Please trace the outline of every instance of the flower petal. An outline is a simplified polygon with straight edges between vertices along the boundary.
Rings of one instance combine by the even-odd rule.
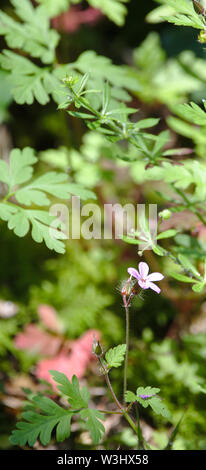
[[[157,285],[152,282],[148,282],[148,288],[152,289],[153,290],[159,294],[161,291],[161,290]]]
[[[130,275],[134,277],[135,277],[138,281],[141,277],[137,270],[131,267],[129,268],[127,269],[129,270],[127,270]]]
[[[149,265],[148,267],[147,263],[143,262],[140,262],[139,265],[139,272],[142,278],[145,279],[147,277],[149,270]]]
[[[138,282],[139,286],[143,289],[148,289],[150,286],[148,282],[143,280],[138,280]]]
[[[163,279],[164,277],[161,273],[157,272],[153,272],[155,273],[152,273],[147,276],[147,280],[150,281],[159,281]]]

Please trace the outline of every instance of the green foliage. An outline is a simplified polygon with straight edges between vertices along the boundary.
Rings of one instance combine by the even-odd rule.
[[[155,395],[161,390],[158,388],[156,388],[149,386],[145,387],[138,387],[137,392],[136,390],[136,395],[132,392],[128,391],[126,392],[125,397],[126,402],[131,403],[137,402],[141,404],[144,408],[151,406],[152,410],[157,414],[159,414],[168,419],[171,419],[171,415],[165,404],[163,404],[160,398]]]
[[[11,441],[12,445],[20,445],[22,448],[28,441],[28,445],[32,447],[39,437],[41,443],[45,446],[50,442],[52,430],[56,427],[56,438],[58,443],[69,437],[70,431],[70,424],[73,413],[69,410],[64,410],[52,400],[46,397],[37,396],[32,398],[32,404],[41,411],[42,415],[35,411],[26,411],[22,413],[22,418],[26,421],[17,423],[17,429],[12,432]]]
[[[173,278],[182,282],[193,283],[194,281],[193,279],[187,276],[177,273],[170,272],[170,274]]]
[[[160,389],[154,387],[148,386],[146,388],[142,387],[138,387],[138,388],[136,392],[136,396],[135,394],[136,399],[135,402],[138,399],[142,399],[141,396],[142,395],[147,395],[151,396],[155,395],[160,392]]]
[[[148,220],[143,218],[143,221],[139,220],[139,226],[141,230],[132,233],[132,236],[124,236],[122,237],[125,242],[134,245],[141,245],[141,253],[149,248],[152,249],[155,254],[162,257],[168,257],[173,263],[170,267],[168,275],[181,282],[189,283],[193,284],[192,289],[196,292],[201,292],[205,286],[205,272],[203,277],[190,260],[192,254],[195,258],[195,260],[204,259],[204,255],[201,249],[191,236],[188,240],[187,235],[179,234],[177,230],[171,229],[163,231],[158,234],[152,234],[149,225]],[[184,202],[179,203],[179,209],[178,206],[178,201],[176,201],[176,208],[175,212],[180,212],[189,207],[194,207],[194,211],[198,216],[198,212],[195,208],[197,204],[195,198],[188,199],[185,193],[179,190],[177,185],[176,193],[180,194]],[[172,238],[178,244],[178,248],[174,244],[169,249],[157,244],[157,241],[166,240]],[[198,248],[198,252],[194,255],[194,248],[195,244]],[[178,271],[177,264],[183,270],[184,274]],[[181,249],[180,245],[186,246],[190,249]],[[193,247],[189,248],[188,241],[191,241]],[[204,241],[202,244],[202,248],[206,247]],[[174,183],[171,187],[175,188]],[[200,216],[203,221],[202,216]]]
[[[120,367],[124,359],[124,358],[126,351],[126,344],[122,344],[115,347],[106,352],[105,357],[107,363],[107,367],[110,368],[114,367],[116,368]]]
[[[200,202],[205,200],[206,193],[206,189],[204,183],[205,174],[206,170],[205,164],[196,160],[188,160],[183,163],[185,164],[178,166],[178,172],[176,166],[168,162],[163,162],[161,166],[157,167],[149,168],[144,174],[144,181],[151,180],[155,180],[159,181],[162,180],[173,187],[175,191],[178,190],[184,190],[184,195],[191,184],[194,188],[192,194],[188,195],[190,202],[200,201]],[[176,204],[182,206],[188,206],[189,202],[182,200],[175,200]],[[135,165],[132,168],[132,174],[135,179],[135,171],[139,172],[138,171],[138,164],[136,168]]]
[[[47,64],[54,61],[55,53],[55,49],[59,40],[59,34],[54,30],[50,29],[49,20],[46,9],[40,6],[36,8],[34,8],[29,0],[11,0],[15,13],[21,21],[17,21],[2,11],[0,13],[0,34],[4,36],[9,47],[16,49],[16,48],[21,49],[28,53],[35,58],[40,58],[42,62]]]
[[[131,98],[125,89],[131,90],[138,89],[138,85],[137,81],[130,77],[128,71],[122,67],[113,65],[110,59],[102,56],[98,56],[94,51],[87,51],[81,54],[76,62],[66,65],[59,65],[58,68],[39,67],[27,58],[8,50],[4,50],[0,56],[0,63],[3,69],[10,71],[9,78],[11,85],[14,98],[18,104],[32,104],[35,98],[40,104],[44,105],[49,102],[49,95],[51,95],[55,102],[63,107],[67,95],[63,89],[62,80],[66,74],[75,74],[77,71],[80,78],[81,74],[90,73],[86,83],[89,93],[91,88],[99,92],[94,96],[89,97],[98,107],[101,101],[100,95],[104,87],[104,81],[106,78],[111,85],[111,95],[116,106],[117,106],[118,100],[127,101]]]
[[[72,193],[82,198],[95,197],[93,193],[77,185],[69,183],[66,173],[49,172],[31,181],[30,182],[33,172],[33,165],[37,160],[33,149],[27,147],[21,151],[18,149],[13,149],[10,155],[10,166],[4,160],[0,160],[0,179],[7,187],[6,193],[0,204],[0,215],[1,219],[8,222],[8,228],[14,230],[15,234],[21,237],[25,236],[28,232],[31,224],[32,228],[31,236],[38,243],[44,241],[49,249],[52,249],[60,253],[64,253],[65,249],[62,240],[68,238],[63,231],[59,231],[59,221],[47,211],[32,208],[28,209],[16,204],[19,203],[25,206],[30,206],[33,204],[37,206],[46,206],[51,205],[47,195],[63,199],[69,199]],[[15,196],[17,203],[11,202],[10,198]]]
[[[57,371],[50,371],[53,378],[58,385],[58,387],[59,391],[63,393],[68,399],[70,405],[74,408],[85,408],[88,404],[90,396],[88,390],[84,386],[80,392],[78,380],[76,376],[73,376],[72,381],[71,383],[68,378],[63,374]]]
[[[117,24],[117,25],[122,26],[124,23],[125,16],[127,12],[127,10],[124,4],[128,2],[130,0],[88,0],[88,3],[95,8],[97,8],[101,10],[104,14],[108,16],[109,19]]]
[[[195,151],[199,156],[204,157],[206,148],[205,129],[206,124],[205,117],[205,111],[201,107],[196,104],[192,102],[193,103],[176,106],[171,107],[172,111],[179,117],[169,116],[167,120],[168,125],[176,132],[190,139],[192,139],[195,145]],[[194,56],[188,53],[188,57],[186,53],[182,59],[186,65],[189,60],[195,60]],[[199,58],[201,69],[203,64]],[[193,73],[192,70],[191,68],[191,73]],[[196,69],[196,74],[198,71]]]
[[[112,21],[119,26],[123,26],[124,22],[127,11],[126,6],[123,4],[129,2],[129,0],[87,0],[88,4],[95,8],[99,9],[105,15]],[[67,11],[72,4],[76,4],[81,3],[81,0],[38,0],[38,2],[46,8],[50,17],[53,17],[63,12]]]
[[[180,355],[173,342],[167,339],[160,344],[156,344],[152,346],[152,349],[155,354],[155,362],[158,368],[156,376],[160,381],[164,376],[164,380],[168,380],[168,386],[181,384],[181,386],[188,390],[193,394],[199,393],[199,385],[204,384],[204,379],[201,373],[201,367],[198,372],[198,367],[194,360],[195,355],[189,355],[189,349],[191,344],[191,351],[195,351],[193,340],[195,344],[195,339],[192,334],[187,336],[183,337],[183,345],[187,344],[184,354]],[[201,344],[201,339],[205,338],[204,334],[202,338],[197,335],[196,339],[197,343]],[[203,351],[200,346],[199,354],[202,358]]]
[[[37,273],[37,281],[30,275],[26,285],[31,285],[27,304],[19,307],[24,313],[24,320],[20,311],[15,318],[2,320],[0,307],[0,368],[6,376],[17,371],[29,372],[36,359],[31,360],[14,346],[13,338],[26,322],[37,321],[36,311],[39,304],[48,303],[56,308],[63,324],[65,341],[77,337],[88,328],[100,329],[106,348],[122,342],[124,317],[119,310],[120,296],[114,294],[119,278],[123,279],[129,265],[136,265],[136,247],[132,246],[144,242],[153,249],[153,253],[144,253],[156,270],[164,272],[163,295],[156,296],[151,310],[150,292],[145,292],[144,300],[136,297],[131,305],[132,335],[128,375],[128,383],[142,383],[135,393],[128,391],[126,395],[129,411],[133,403],[141,405],[145,421],[149,422],[152,432],[151,442],[168,449],[175,448],[186,449],[205,448],[205,336],[204,305],[206,242],[205,179],[206,125],[204,105],[206,79],[204,50],[200,59],[190,50],[174,56],[175,41],[172,28],[165,42],[165,33],[161,34],[169,53],[167,57],[158,34],[153,31],[134,52],[134,65],[128,53],[127,45],[117,37],[108,53],[121,63],[123,49],[128,66],[114,65],[110,59],[81,46],[82,36],[87,27],[68,35],[64,34],[56,55],[56,48],[61,37],[50,25],[50,19],[68,9],[73,4],[79,4],[80,0],[40,0],[36,2],[11,0],[14,9],[8,8],[0,14],[0,33],[11,50],[4,49],[0,56],[0,85],[0,121],[9,118],[8,107],[11,101],[11,91],[17,104],[48,104],[51,97],[62,111],[56,114],[52,111],[52,105],[42,109],[38,107],[27,108],[23,119],[33,119],[38,109],[38,119],[32,128],[32,136],[25,132],[22,117],[15,127],[12,119],[8,131],[14,130],[13,140],[21,148],[27,145],[42,147],[42,136],[46,144],[48,135],[50,149],[41,152],[37,172],[33,176],[33,167],[37,160],[32,148],[14,149],[7,164],[8,149],[1,149],[0,172],[0,216],[20,238],[31,230],[33,239],[38,242],[44,241],[48,247],[60,253],[64,252],[64,227],[48,212],[52,201],[69,198],[71,194],[80,195],[82,199],[93,198],[93,193],[85,188],[97,188],[99,199],[103,203],[115,200],[123,204],[127,201],[158,203],[159,221],[157,237],[152,237],[148,224],[142,225],[144,240],[140,231],[123,238],[129,245],[107,241],[97,242],[71,241],[64,258],[49,259],[44,279]],[[78,381],[74,376],[71,382],[64,375],[54,370],[53,376],[62,394],[67,398],[69,408],[65,410],[53,401],[39,394],[30,396],[21,422],[13,433],[11,441],[13,445],[34,445],[37,438],[47,446],[56,427],[56,439],[59,443],[69,436],[71,418],[75,415],[83,429],[89,430],[94,443],[98,444],[104,431],[101,412],[88,407],[90,397],[87,388],[80,389]],[[199,42],[205,42],[205,14],[196,2],[186,0],[159,0],[160,6],[147,17],[153,23],[166,20],[174,24],[194,27],[200,30]],[[12,298],[15,284],[24,285],[23,274],[19,280],[14,266],[21,263],[26,277],[29,270],[22,254],[21,239],[12,242],[21,246],[7,281],[7,267],[1,281],[1,296],[5,299]],[[122,0],[88,0],[87,4],[98,8],[118,25],[122,25],[125,19],[127,2]],[[119,367],[124,360],[125,346],[121,344],[105,353],[108,369]],[[113,446],[122,445],[137,448],[132,436],[125,436],[125,429],[109,437]],[[120,393],[121,374],[113,369],[116,379],[115,392]],[[172,423],[172,429],[162,427],[160,415]],[[171,410],[171,415],[159,397],[159,384],[165,400]],[[167,207],[172,217],[162,220],[160,215]],[[102,50],[110,44],[103,41],[96,44],[96,50]],[[140,429],[141,421],[137,418],[139,444],[143,442]],[[88,35],[87,41],[97,38],[95,28]],[[184,419],[180,420],[187,403],[189,409]],[[191,48],[189,27],[186,47]],[[136,114],[136,102],[138,97],[140,113]],[[107,22],[101,21],[101,33]],[[173,132],[167,132],[165,120]],[[59,238],[51,237],[51,226],[53,231]],[[14,106],[14,113],[19,113],[18,107]],[[90,129],[86,134],[84,123]],[[152,382],[156,387],[145,386]],[[128,107],[130,100],[135,107]],[[198,55],[201,46],[197,44]]]
[[[19,16],[19,21],[8,15],[2,11],[0,13],[0,34],[4,36],[8,46],[13,49],[19,49],[27,53],[33,58],[38,58],[45,64],[53,64],[49,67],[41,67],[33,63],[29,58],[15,52],[4,50],[0,56],[0,63],[2,68],[10,72],[8,79],[11,83],[13,97],[18,104],[32,104],[35,98],[40,104],[44,105],[48,103],[50,93],[56,103],[60,104],[64,99],[64,94],[62,88],[61,80],[67,72],[70,74],[76,70],[83,74],[89,71],[91,74],[91,80],[89,85],[101,90],[103,87],[103,81],[106,77],[113,85],[112,96],[118,99],[129,100],[129,95],[124,88],[133,89],[138,88],[136,81],[131,78],[123,67],[116,66],[112,64],[110,59],[101,56],[97,56],[94,51],[87,51],[80,55],[76,62],[71,64],[66,65],[56,64],[55,50],[58,44],[60,38],[58,33],[54,30],[50,28],[50,18],[59,13],[66,10],[71,3],[79,3],[79,0],[60,0],[53,2],[49,0],[39,0],[40,6],[34,7],[29,0],[11,0],[14,10],[14,15]],[[123,24],[124,18],[127,11],[123,4],[128,0],[90,0],[90,4],[99,8],[113,20],[118,24]]]
[[[168,131],[164,131],[157,135],[150,134],[143,131],[143,130],[158,124],[158,119],[153,118],[140,120],[134,123],[126,117],[133,113],[137,110],[128,107],[122,103],[120,107],[116,108],[117,104],[116,101],[108,101],[107,96],[110,92],[109,84],[105,83],[103,88],[103,92],[101,96],[101,102],[97,101],[93,105],[87,97],[88,92],[84,89],[89,79],[89,75],[85,74],[81,80],[70,76],[64,80],[66,86],[69,90],[69,94],[66,101],[59,106],[59,109],[66,109],[73,103],[78,111],[67,111],[70,115],[84,120],[89,128],[93,130],[97,130],[113,143],[123,140],[126,140],[138,150],[140,155],[142,154],[145,161],[155,165],[159,161],[164,160],[164,148],[169,139],[169,135]],[[90,90],[90,92],[96,94],[96,90]],[[83,109],[85,112],[79,112],[79,109]]]
[[[89,408],[85,408],[87,409],[83,409],[80,413],[81,418],[84,420],[86,429],[90,431],[91,437],[94,443],[94,444],[98,444],[102,436],[102,433],[104,433],[105,429],[101,421],[103,419],[102,414],[97,410]]]
[[[171,420],[173,427],[169,431],[160,426],[160,416],[153,413],[152,417],[156,424],[153,434],[153,438],[155,443],[155,448],[162,449],[166,447],[173,430],[184,414],[184,418],[182,421],[172,445],[172,450],[191,449],[197,449],[204,448],[205,406],[205,398],[200,389],[204,388],[205,384],[205,372],[204,368],[205,356],[205,333],[202,332],[198,333],[194,331],[190,334],[186,334],[179,329],[180,334],[179,341],[168,338],[152,338],[149,344],[144,342],[144,350],[140,350],[143,339],[143,336],[135,343],[135,347],[130,353],[130,362],[139,364],[139,368],[130,367],[130,384],[143,383],[145,388],[147,383],[155,384],[155,387],[160,387],[162,396],[171,413]],[[150,325],[153,318],[161,325],[158,321],[158,316],[160,311],[166,311],[160,304],[157,311],[153,312],[151,318],[151,299],[148,303],[144,303],[138,313],[139,323],[143,314],[150,319]],[[146,417],[151,407],[149,406],[143,410]],[[164,440],[157,439],[161,432],[164,436]],[[192,323],[195,327],[196,319],[193,315]],[[167,320],[169,320],[169,313],[167,309]],[[137,315],[136,308],[134,308],[134,314]],[[200,317],[197,314],[197,322]],[[182,297],[182,288],[180,294]],[[150,358],[148,362],[148,354]]]
[[[186,68],[179,57],[167,58],[164,50],[162,47],[159,35],[155,32],[151,32],[135,51],[133,55],[135,68],[131,69],[128,71],[132,77],[137,79],[141,86],[135,93],[142,101],[147,103],[156,102],[164,103],[170,106],[181,102],[186,99],[188,94],[200,88],[201,84],[198,74],[190,73],[187,66]],[[189,63],[194,64],[193,60],[189,61]]]
[[[165,230],[167,231],[161,232],[161,233],[157,235],[157,240],[168,238],[174,237],[178,232],[176,230],[172,229],[168,230]]]
[[[179,26],[188,26],[199,29],[204,29],[205,25],[204,17],[202,15],[198,15],[195,10],[193,4],[190,0],[157,0],[157,2],[163,4],[164,7],[170,7],[168,14],[166,9],[158,10],[158,14],[162,16],[164,15],[165,20]]]
[[[55,371],[51,371],[53,379],[57,382],[59,390],[67,397],[72,409],[64,409],[49,398],[38,395],[33,395],[29,397],[30,401],[30,410],[22,412],[22,418],[25,420],[17,423],[17,429],[12,432],[11,439],[11,443],[15,445],[25,446],[28,441],[28,446],[33,446],[38,438],[44,447],[51,441],[51,433],[56,426],[56,438],[57,442],[63,442],[70,434],[70,424],[72,416],[79,413],[81,419],[86,420],[86,427],[90,432],[94,444],[98,444],[105,430],[101,420],[104,419],[101,413],[94,409],[88,407],[90,396],[88,389],[84,386],[80,391],[77,377],[73,376],[71,383],[64,374]]]
[[[14,149],[11,153],[10,158],[10,167],[5,161],[1,160],[0,164],[1,168],[1,174],[0,178],[3,183],[7,184],[9,194],[13,190],[15,185],[24,183],[31,178],[33,171],[32,164],[36,163],[37,159],[34,154],[34,150],[30,148],[25,148],[22,152],[18,149]]]
[[[179,260],[181,264],[185,269],[186,270],[190,272],[195,276],[201,276],[195,267],[192,263],[187,256],[180,254],[178,256],[178,260]]]
[[[168,442],[167,445],[164,450],[172,450],[174,442],[179,432],[179,429],[184,418],[185,414],[185,411],[179,420],[177,424],[173,430],[171,434]]]
[[[7,120],[8,116],[9,116],[8,109],[7,109],[12,100],[11,89],[10,85],[8,82],[8,75],[5,71],[1,70],[0,71],[0,124],[6,120]]]
[[[89,188],[93,188],[104,179],[107,180],[107,175],[101,168],[99,161],[103,152],[110,152],[110,145],[102,135],[95,131],[91,131],[84,134],[81,145],[79,150],[71,148],[69,151],[65,146],[58,149],[50,149],[40,153],[40,159],[44,162],[51,168],[57,168],[61,170],[66,171],[69,165],[72,170],[73,180],[75,183],[82,184]]]
[[[187,121],[188,121],[201,126],[206,126],[206,113],[196,104],[192,102],[190,104],[186,104],[177,106],[176,111],[181,117]]]
[[[82,75],[88,74],[81,83],[82,89],[99,91],[97,92],[95,98],[95,102],[94,101],[93,92],[91,96],[87,96],[87,98],[98,105],[101,101],[101,96],[98,97],[103,91],[105,80],[107,80],[111,87],[111,98],[123,101],[129,101],[130,97],[126,90],[132,91],[139,89],[138,81],[132,77],[131,77],[127,67],[114,65],[110,59],[101,55],[97,55],[94,51],[89,50],[82,53],[75,62],[59,68],[58,73],[61,79],[65,78],[65,75],[77,79],[80,73]]]
[[[68,10],[71,3],[78,3],[78,0],[74,1],[70,0],[37,0],[37,4],[38,3],[44,7],[47,11],[48,12],[48,16],[52,18]]]
[[[23,104],[25,103],[29,105],[33,103],[35,98],[40,104],[44,105],[49,102],[49,94],[51,93],[55,101],[59,103],[60,98],[56,91],[60,87],[60,83],[53,73],[50,73],[49,69],[45,68],[40,68],[28,59],[8,50],[3,50],[2,54],[0,54],[0,63],[2,68],[11,72],[8,78],[10,82],[14,99],[19,104]]]
[[[75,338],[80,336],[85,330],[93,328],[104,332],[105,341],[109,344],[121,342],[123,333],[123,319],[116,314],[114,291],[110,289],[112,284],[117,282],[117,269],[115,265],[117,262],[117,256],[108,248],[102,249],[89,244],[86,252],[76,240],[70,240],[68,249],[64,257],[60,260],[50,260],[46,266],[46,279],[37,286],[31,288],[29,305],[31,310],[36,310],[39,303],[46,303],[55,306],[63,323],[65,333],[68,338]]]

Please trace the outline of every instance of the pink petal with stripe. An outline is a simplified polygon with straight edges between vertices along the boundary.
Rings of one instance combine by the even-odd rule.
[[[153,290],[157,293],[159,294],[161,291],[161,290],[157,285],[152,282],[148,282],[148,287]]]
[[[149,270],[149,265],[148,267],[147,263],[143,262],[140,262],[139,265],[139,272],[142,278],[145,279],[147,277]]]
[[[137,270],[131,267],[132,268],[128,268],[128,273],[132,276],[136,278],[138,281],[141,277]]]
[[[159,281],[163,279],[164,277],[161,273],[155,272],[153,273],[148,275],[147,278],[148,281]]]
[[[139,280],[138,282],[139,286],[143,289],[148,289],[150,287],[150,283],[148,283],[148,282],[143,280]]]

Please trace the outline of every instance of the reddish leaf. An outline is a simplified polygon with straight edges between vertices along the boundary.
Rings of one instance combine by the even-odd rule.
[[[92,346],[94,337],[98,342],[100,340],[101,336],[99,331],[95,330],[89,330],[85,333],[79,338],[72,343],[72,353],[78,356],[79,355],[80,356],[84,355],[85,358],[89,359],[93,358],[92,350]]]
[[[19,349],[24,349],[28,350],[34,354],[35,353],[41,354],[45,356],[52,356],[58,353],[61,343],[61,338],[55,337],[45,332],[38,327],[34,324],[30,324],[25,327],[23,332],[17,335],[15,339],[14,338],[15,346]]]
[[[49,330],[59,333],[62,331],[62,327],[59,319],[57,315],[57,313],[53,307],[45,304],[40,304],[38,307],[38,314],[42,322]]]
[[[61,353],[54,358],[48,359],[44,359],[38,363],[36,370],[36,375],[38,379],[46,380],[52,384],[54,389],[56,390],[56,386],[49,372],[51,370],[55,370],[64,373],[70,380],[74,374],[80,379],[84,373],[85,370],[84,363],[82,367],[82,362],[78,360],[72,355],[69,356]]]
[[[192,234],[195,238],[195,235],[198,239],[199,240],[205,243],[206,241],[206,227],[202,224],[204,223],[198,222],[200,223],[197,223],[192,233]]]
[[[161,231],[164,231],[173,228],[179,229],[183,229],[184,228],[186,230],[190,229],[196,225],[197,220],[197,216],[186,210],[178,213],[173,213],[170,219],[162,221],[161,226],[160,224]]]
[[[62,352],[55,357],[50,359],[46,359],[42,360],[37,364],[36,373],[37,378],[45,380],[49,382],[53,385],[54,390],[56,390],[56,386],[50,375],[49,370],[55,370],[64,373],[70,380],[74,374],[80,379],[84,374],[88,364],[92,358],[92,345],[94,336],[95,334],[96,340],[100,339],[100,333],[95,330],[88,330],[85,334],[71,344],[72,351],[68,354]]]
[[[69,32],[74,32],[78,30],[82,23],[83,24],[95,24],[102,16],[100,10],[90,7],[85,10],[83,10],[79,7],[75,6],[77,7],[71,7],[68,12],[64,13],[61,15],[53,19],[52,22],[53,27],[59,30]]]

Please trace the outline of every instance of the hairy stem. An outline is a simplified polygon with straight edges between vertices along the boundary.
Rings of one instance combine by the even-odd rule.
[[[128,362],[129,343],[129,306],[126,297],[126,295],[123,295],[123,300],[125,309],[126,317],[126,349],[124,367],[124,379],[123,394],[125,400],[125,395],[127,388],[127,380]]]
[[[113,389],[110,381],[108,372],[105,366],[104,362],[100,356],[99,359],[99,360],[103,369],[106,383],[107,383],[108,389],[109,389],[114,401],[119,409],[121,410],[121,413],[127,421],[137,436],[138,436],[138,431],[137,427],[135,423],[131,418],[127,412],[123,407],[116,396],[116,395]]]

